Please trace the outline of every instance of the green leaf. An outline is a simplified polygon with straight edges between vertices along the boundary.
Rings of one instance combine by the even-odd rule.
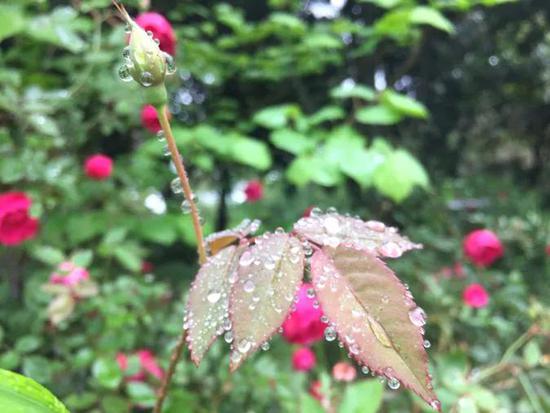
[[[74,253],[71,257],[71,261],[77,266],[82,267],[87,267],[91,264],[93,257],[94,254],[92,250],[86,249],[88,250],[79,250]]]
[[[376,413],[382,402],[383,389],[383,385],[377,380],[372,379],[354,383],[348,386],[345,391],[343,400],[338,413]]]
[[[29,377],[40,382],[47,382],[51,380],[52,376],[52,371],[50,361],[44,357],[35,355],[31,356],[28,356],[23,359],[22,371],[24,375]]]
[[[275,129],[280,128],[286,126],[289,118],[292,113],[298,111],[295,105],[288,105],[273,106],[265,108],[256,113],[253,118],[254,122],[266,128],[271,129]]]
[[[523,357],[525,362],[528,367],[533,367],[537,365],[541,359],[542,353],[538,345],[535,341],[531,341],[523,348]]]
[[[376,105],[363,108],[357,111],[356,116],[356,120],[361,123],[375,125],[392,125],[398,123],[402,118],[399,112],[394,110],[389,107],[381,105]]]
[[[142,259],[136,247],[132,244],[123,244],[113,249],[113,254],[116,258],[120,264],[128,270],[133,272],[137,272],[141,269],[141,265]]]
[[[29,21],[26,27],[28,35],[39,41],[48,42],[61,47],[65,48],[74,53],[82,51],[86,44],[75,31],[74,27],[77,16],[77,12],[71,7],[58,7],[49,14],[35,17]]]
[[[235,371],[243,361],[272,336],[282,324],[290,310],[294,296],[302,280],[304,269],[304,253],[299,240],[287,234],[268,234],[256,238],[255,244],[250,247],[240,256],[237,281],[233,284],[229,304],[230,316],[233,328],[234,348],[231,355],[230,370]]]
[[[41,261],[46,264],[53,266],[60,264],[65,258],[63,252],[54,247],[48,246],[37,246],[32,249],[32,255],[37,259]]]
[[[230,158],[242,164],[250,166],[260,170],[268,170],[272,163],[271,155],[268,146],[264,143],[254,139],[238,135],[232,135],[229,142],[230,148]]]
[[[326,246],[344,245],[365,251],[377,256],[395,258],[410,250],[422,248],[422,245],[413,243],[406,237],[399,234],[395,229],[377,221],[363,221],[359,219],[340,215],[335,213],[328,213],[302,218],[294,225],[294,231],[299,235],[319,245]]]
[[[7,370],[0,369],[0,411],[8,413],[69,413],[66,407],[48,390],[33,380],[16,373],[11,372]]]
[[[95,361],[92,367],[92,374],[99,384],[104,387],[109,389],[113,389],[117,388],[121,381],[123,375],[121,370],[116,361],[113,356],[113,358],[100,358]]]
[[[219,329],[228,313],[228,303],[230,291],[230,285],[229,278],[235,273],[240,255],[244,249],[234,246],[229,246],[208,259],[206,263],[202,265],[190,289],[187,307],[187,337],[192,361],[198,366],[208,349],[217,336]]]
[[[341,163],[340,165],[342,172],[352,178],[363,187],[365,187],[371,184],[374,172],[384,161],[385,157],[377,152],[369,150],[362,149],[358,150],[349,151],[346,161]]]
[[[308,156],[302,156],[293,160],[293,161],[288,167],[286,171],[286,176],[289,181],[294,184],[298,186],[302,186],[306,184],[311,181],[314,172],[318,166],[318,161],[314,157]]]
[[[300,155],[314,148],[315,144],[313,140],[302,134],[289,129],[284,128],[276,130],[271,133],[270,139],[274,146],[281,149],[296,155]]]
[[[497,397],[490,391],[481,387],[475,387],[469,389],[469,393],[474,400],[478,408],[488,412],[494,412],[498,411],[499,407],[499,403]]]
[[[418,24],[425,24],[430,25],[436,28],[449,33],[454,33],[454,26],[441,12],[436,9],[426,6],[418,6],[413,8],[409,16],[410,22]]]
[[[20,7],[12,5],[4,4],[0,6],[0,42],[4,39],[12,36],[20,32],[24,29],[25,25],[25,18],[22,11]]]
[[[319,402],[319,401],[314,398],[310,395],[306,393],[301,395],[300,402],[300,413],[325,413],[325,411]]]
[[[404,115],[423,119],[428,117],[428,112],[425,106],[419,102],[414,99],[404,95],[395,92],[390,90],[387,90],[381,94],[381,100],[382,102],[398,112]]]
[[[353,84],[343,83],[336,87],[331,90],[331,96],[338,99],[357,98],[362,99],[366,101],[373,101],[376,97],[376,93],[374,89],[368,86],[353,83]]]
[[[34,351],[40,347],[42,343],[42,340],[39,336],[27,335],[20,338],[16,341],[14,349],[19,353],[22,354],[30,353]]]
[[[374,178],[374,183],[378,191],[397,202],[401,202],[410,195],[416,185],[425,188],[429,187],[429,179],[425,170],[419,162],[405,150],[397,150],[387,157],[384,163],[375,171]]]
[[[310,125],[314,126],[328,121],[333,121],[338,120],[344,118],[345,113],[341,107],[335,106],[326,106],[308,118]]]
[[[153,407],[155,403],[156,397],[154,389],[149,385],[145,383],[139,382],[131,382],[127,384],[127,390],[129,395],[133,402],[142,406],[147,407]]]
[[[424,347],[421,326],[424,322],[422,310],[418,308],[405,287],[383,261],[364,251],[346,247],[341,244],[336,248],[324,247],[316,252],[311,259],[311,271],[314,288],[324,313],[328,317],[339,337],[359,364],[368,366],[370,370],[389,379],[397,379],[406,387],[411,389],[430,405],[436,404],[437,398],[431,387],[426,354]]]

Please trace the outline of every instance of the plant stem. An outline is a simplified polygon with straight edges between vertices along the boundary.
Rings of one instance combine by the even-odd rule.
[[[184,196],[189,205],[190,209],[195,233],[197,241],[197,250],[199,257],[199,263],[202,264],[206,261],[206,254],[202,229],[200,221],[200,217],[198,209],[193,199],[193,194],[181,155],[179,154],[166,113],[167,109],[166,105],[161,105],[163,106],[157,107],[158,117],[161,126],[164,133],[167,144],[180,181],[182,186]]]
[[[185,168],[184,164],[174,139],[167,115],[167,105],[162,105],[157,108],[158,118],[164,134],[174,164],[180,181],[182,186],[184,196],[189,205],[197,241],[197,250],[199,258],[199,263],[202,264],[206,261],[206,255],[205,246],[198,208],[193,199],[193,194]],[[176,345],[171,355],[168,369],[162,383],[155,405],[153,413],[161,413],[163,404],[168,392],[172,378],[181,355],[185,344],[185,330],[182,329]]]
[[[161,413],[164,400],[167,395],[169,388],[175,369],[180,358],[185,344],[185,331],[183,328],[178,339],[178,341],[171,355],[170,362],[168,369],[162,383],[154,408],[153,413]]]

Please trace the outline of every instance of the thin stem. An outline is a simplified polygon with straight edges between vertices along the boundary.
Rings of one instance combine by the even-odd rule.
[[[182,186],[184,196],[189,205],[191,213],[193,225],[197,241],[197,250],[199,257],[199,263],[202,264],[206,261],[206,255],[205,246],[202,229],[200,222],[200,217],[198,209],[193,199],[193,194],[185,168],[183,161],[180,155],[171,130],[167,115],[167,109],[166,105],[157,107],[158,118],[164,134],[174,164],[180,181]],[[172,378],[181,355],[185,344],[185,330],[182,329],[176,345],[171,355],[169,367],[163,380],[155,405],[153,413],[161,413],[163,404],[168,392]]]
[[[154,408],[153,413],[161,413],[163,404],[168,392],[171,381],[177,365],[182,353],[185,343],[185,331],[183,328],[179,337],[178,341],[171,355],[170,362],[168,369],[162,383]]]
[[[190,209],[195,233],[197,241],[197,248],[200,264],[203,264],[206,260],[206,254],[202,229],[200,221],[200,217],[198,209],[193,199],[193,194],[185,168],[184,164],[176,145],[166,113],[167,109],[166,105],[157,108],[158,116],[159,121],[165,136],[166,141],[182,187],[184,196],[189,205]]]

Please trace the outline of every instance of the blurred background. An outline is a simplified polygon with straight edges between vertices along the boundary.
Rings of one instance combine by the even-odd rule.
[[[408,0],[128,1],[125,6],[176,60],[178,69],[168,82],[173,130],[192,180],[207,234],[239,224],[245,217],[262,219],[262,231],[290,227],[312,207],[331,208],[394,225],[425,249],[389,263],[427,313],[426,338],[435,388],[446,412],[550,412],[550,180],[550,3],[546,0]],[[185,294],[197,269],[194,236],[189,216],[181,210],[181,195],[170,191],[175,174],[155,134],[159,128],[155,110],[141,105],[137,85],[120,80],[125,28],[108,0],[22,0],[0,4],[0,368],[22,372],[52,390],[74,412],[149,412],[181,327]],[[343,348],[320,337],[301,338],[285,331],[232,375],[228,373],[228,345],[220,338],[198,369],[189,362],[187,351],[178,367],[165,411],[170,413],[243,412],[334,412],[349,413],[430,411],[411,391],[390,388],[355,366]],[[315,330],[319,315],[305,321]]]

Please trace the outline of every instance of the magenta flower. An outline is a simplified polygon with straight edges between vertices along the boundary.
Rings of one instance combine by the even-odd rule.
[[[475,308],[482,308],[488,305],[489,299],[489,295],[485,288],[480,284],[471,284],[467,286],[463,293],[463,300],[466,305]]]
[[[319,306],[314,304],[315,299],[308,296],[308,290],[312,290],[313,286],[308,283],[304,283],[301,287],[298,296],[298,300],[295,311],[289,314],[282,326],[283,330],[283,336],[288,342],[296,344],[307,345],[320,340],[323,338],[326,325],[321,320],[323,313]]]
[[[113,162],[111,158],[107,156],[101,154],[97,154],[91,156],[86,159],[84,167],[85,174],[90,178],[94,180],[104,180],[110,177],[112,173],[113,169]]]
[[[481,267],[485,267],[491,265],[492,263],[503,255],[504,251],[503,245],[497,235],[491,231],[486,229],[481,229],[470,232],[463,241],[463,247],[465,255],[475,264]]]
[[[145,31],[151,31],[154,38],[159,40],[159,46],[161,50],[170,54],[171,55],[175,55],[176,37],[173,28],[169,21],[161,14],[154,12],[148,12],[140,14],[136,17],[135,22],[145,30]]]
[[[316,357],[313,351],[308,347],[301,347],[294,352],[292,356],[292,365],[295,371],[309,371],[315,366],[316,362]]]
[[[0,245],[11,246],[18,245],[25,241],[35,237],[39,228],[39,219],[33,218],[28,214],[32,203],[31,199],[24,193],[20,192],[5,192],[0,195]]]

